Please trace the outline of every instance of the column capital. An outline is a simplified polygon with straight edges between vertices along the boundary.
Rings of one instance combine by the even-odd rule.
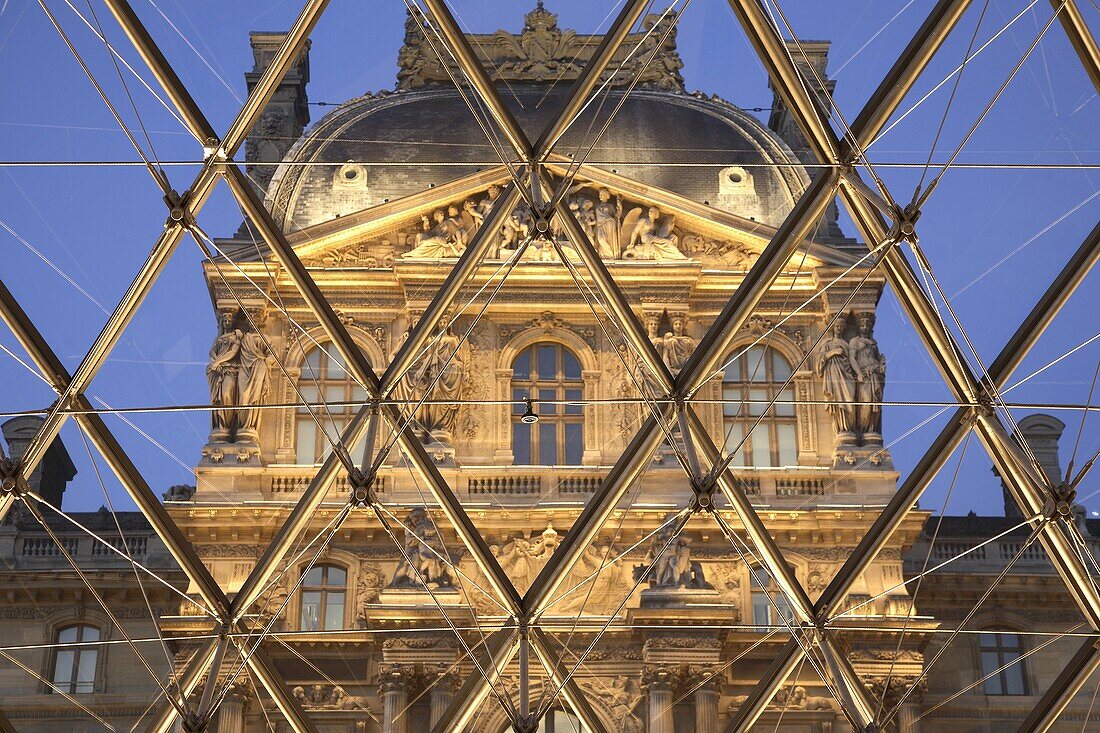
[[[649,692],[671,691],[680,681],[681,676],[678,667],[667,665],[647,665],[642,671],[642,685]]]
[[[412,680],[412,669],[405,665],[397,664],[382,664],[379,668],[379,679],[378,686],[381,693],[400,692],[406,692]]]

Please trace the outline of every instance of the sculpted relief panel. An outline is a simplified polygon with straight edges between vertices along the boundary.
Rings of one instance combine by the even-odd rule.
[[[567,190],[566,201],[584,232],[605,261],[683,262],[696,259],[706,267],[747,270],[758,255],[741,243],[713,238],[685,230],[678,224],[674,215],[645,201],[627,199],[605,187],[582,182]],[[452,259],[460,257],[480,229],[502,191],[499,185],[491,185],[482,193],[448,203],[405,223],[385,237],[343,245],[329,250],[304,256],[304,261],[311,266],[391,267],[397,261]],[[507,259],[535,233],[535,219],[528,205],[521,203],[494,234],[488,253],[490,259]],[[557,242],[571,258],[578,258],[558,218],[553,217],[548,237],[532,243],[523,254],[524,261],[558,261],[551,239]]]

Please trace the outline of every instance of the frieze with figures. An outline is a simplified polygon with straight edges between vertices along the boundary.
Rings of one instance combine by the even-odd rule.
[[[704,268],[747,271],[760,254],[743,243],[685,230],[674,213],[648,202],[630,198],[594,183],[582,182],[567,189],[565,201],[585,234],[604,261],[670,263],[700,262]],[[502,192],[501,186],[495,184],[476,194],[444,203],[388,230],[385,236],[349,243],[302,257],[307,266],[389,268],[400,262],[459,258],[478,233]],[[487,259],[508,259],[535,233],[535,218],[528,204],[520,202],[491,238]],[[572,259],[580,259],[557,217],[552,218],[548,236],[531,242],[522,255],[523,262],[558,262],[554,241]]]

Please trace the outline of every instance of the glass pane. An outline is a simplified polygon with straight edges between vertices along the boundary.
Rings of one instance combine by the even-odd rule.
[[[328,364],[328,372],[329,378],[343,378],[346,374],[344,359],[334,345],[327,343],[324,348],[329,353]]]
[[[87,692],[92,692],[94,687],[95,673],[98,653],[96,649],[83,649],[78,656],[77,679],[78,686],[82,684],[87,686]]]
[[[305,361],[305,367],[303,370],[303,374],[307,372],[311,367],[315,372],[320,369],[322,353],[321,349],[315,348],[307,354]]]
[[[797,465],[797,453],[796,430],[794,425],[790,424],[778,424],[776,427],[778,440],[779,466],[792,466]]]
[[[521,423],[513,423],[513,447],[514,463],[518,465],[529,465],[532,463],[531,440],[532,427]]]
[[[75,651],[71,650],[58,650],[56,655],[53,682],[64,690],[68,691],[67,686],[71,681],[75,656]]]
[[[758,626],[765,627],[771,624],[771,607],[769,602],[763,594],[753,594],[753,623]]]
[[[526,380],[530,379],[531,371],[531,347],[522,351],[513,363],[513,378]]]
[[[301,629],[304,631],[315,631],[319,629],[320,605],[320,592],[302,592],[301,615]]]
[[[747,414],[754,416],[758,416],[764,413],[764,411],[769,409],[770,396],[768,390],[764,388],[753,388],[749,390],[749,402]]]
[[[345,399],[345,387],[341,384],[336,385],[326,385],[324,392],[325,396],[326,403],[343,402]]]
[[[71,626],[60,631],[58,635],[58,641],[61,643],[75,642],[78,638],[78,633],[79,627],[75,626]]]
[[[736,453],[731,465],[738,466],[744,466],[744,452],[743,447],[738,447],[742,439],[742,428],[740,423],[736,422],[728,422],[725,426],[727,436],[725,444],[725,450],[727,454],[736,449]]]
[[[740,357],[728,363],[725,370],[723,380],[727,382],[739,382],[742,378],[742,366],[743,358]]]
[[[512,393],[513,406],[512,407],[513,414],[518,415],[522,415],[526,408],[525,403],[522,401],[529,395],[525,389],[513,388]]]
[[[318,390],[310,376],[303,373],[303,377],[299,384],[299,392],[301,393],[300,402],[313,404],[319,402],[318,397]],[[302,412],[308,413],[307,409],[303,407]]]
[[[990,674],[1000,666],[999,659],[999,655],[995,652],[982,652],[981,656],[982,668],[982,676]],[[983,687],[985,693],[991,695],[999,695],[1004,694],[1000,675],[994,675],[984,682]]]
[[[344,626],[344,604],[345,594],[342,592],[331,592],[327,594],[324,625],[324,629],[342,629]]]
[[[549,379],[554,380],[557,375],[557,355],[559,347],[555,345],[541,345],[537,347],[537,364],[536,368],[538,377],[543,380]]]
[[[316,430],[316,426],[311,417],[297,421],[296,455],[298,464],[311,464],[315,462],[315,449],[317,435]]]
[[[1018,663],[1002,671],[1002,675],[1004,679],[1004,694],[1011,695],[1022,695],[1026,692],[1025,688],[1022,663]],[[1007,663],[1016,659],[1017,655],[1014,653],[1006,655],[1003,663]]]
[[[578,465],[582,464],[583,448],[582,425],[579,423],[567,423],[565,426],[565,441],[566,439],[565,452],[566,464],[571,465]]]
[[[979,635],[981,647],[986,648],[995,648],[998,646],[997,639],[998,634],[990,633],[983,633]]]
[[[788,362],[785,357],[773,349],[771,351],[773,362],[773,381],[782,383],[788,379],[792,374],[791,366]]]
[[[345,587],[346,583],[346,570],[343,568],[335,566],[329,566],[327,569],[327,586]]]
[[[773,412],[774,415],[786,417],[791,417],[795,415],[794,396],[793,389],[785,389],[781,391]]]
[[[759,382],[767,381],[767,375],[766,364],[764,360],[766,353],[765,347],[757,345],[750,348],[746,355],[748,374],[747,376],[750,381]]]
[[[771,585],[771,577],[769,572],[762,567],[756,567],[750,574],[750,582],[753,587],[763,587],[765,588]]]
[[[85,626],[81,628],[83,632],[81,636],[81,641],[98,641],[100,638],[100,633],[98,628],[90,626]]]
[[[580,403],[583,399],[582,389],[565,389],[565,401],[572,402]],[[565,406],[565,414],[583,414],[583,405],[579,404],[570,404]]]
[[[566,379],[575,380],[581,379],[581,368],[578,360],[568,349],[562,348],[564,375]]]
[[[559,413],[559,405],[555,403],[560,401],[560,391],[556,389],[544,387],[538,388],[538,396],[539,400],[538,411],[541,415],[548,415],[553,416]]]
[[[767,422],[759,425],[753,430],[751,435],[752,449],[752,465],[758,467],[765,467],[772,466],[771,447],[768,425]]]
[[[307,571],[302,586],[311,587],[321,586],[323,579],[323,569],[319,566],[314,566]]]
[[[741,414],[741,400],[742,400],[740,387],[723,387],[723,414],[728,417],[737,416]]]
[[[557,427],[556,423],[542,422],[538,424],[539,432],[539,465],[553,465],[558,463],[557,436]]]

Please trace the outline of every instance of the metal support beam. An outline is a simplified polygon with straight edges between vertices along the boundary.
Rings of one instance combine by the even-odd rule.
[[[237,166],[225,166],[226,177],[231,189],[288,275],[327,335],[344,358],[352,375],[365,386],[371,398],[377,398],[381,392],[381,384],[362,351],[358,347],[280,230],[274,223],[251,185]],[[519,594],[491,552],[483,536],[478,530],[410,427],[398,405],[386,404],[383,413],[399,433],[399,442],[416,469],[425,479],[430,491],[502,602],[516,613],[520,606]],[[334,451],[308,488],[276,539],[284,539],[284,530],[298,532],[311,520],[314,510],[324,496],[323,486],[334,478],[338,462]],[[244,583],[233,603],[234,621],[254,601],[282,558],[288,550],[275,546],[283,543],[274,540]],[[366,429],[370,408],[368,404],[362,408],[353,421],[357,431]],[[358,435],[353,442],[343,442],[353,446],[362,435]],[[437,308],[450,304],[438,301]]]
[[[472,719],[480,706],[490,694],[492,686],[502,673],[517,651],[519,642],[516,626],[513,623],[492,633],[485,642],[485,658],[481,665],[488,673],[488,678],[476,672],[468,676],[437,723],[431,728],[431,733],[455,733],[463,730]],[[476,647],[473,653],[478,653],[482,648]]]
[[[170,216],[166,228],[74,374],[61,398],[50,411],[28,446],[20,467],[27,473],[33,471],[60,430],[67,416],[62,410],[69,407],[73,397],[83,393],[132,319],[183,237],[189,221],[194,219],[208,198],[219,175],[215,168],[219,156],[210,155],[188,191],[178,201],[172,203]],[[270,65],[254,88],[222,141],[221,154],[229,159],[241,145],[300,50],[327,0],[309,0]],[[186,92],[180,87],[168,93],[173,99],[182,98]],[[171,77],[152,69],[159,80],[170,81]]]
[[[852,133],[861,148],[877,136],[937,51],[942,45],[970,5],[972,0],[939,0],[864,106],[851,125]],[[853,153],[850,139],[843,140],[842,160],[849,160]]]
[[[317,733],[317,728],[300,703],[290,692],[284,678],[278,672],[263,646],[247,657],[247,666],[252,676],[269,694],[294,733]]]
[[[569,706],[580,719],[585,729],[592,733],[610,733],[590,703],[587,696],[577,683],[575,676],[570,676],[570,671],[563,664],[558,662],[557,656],[552,652],[549,636],[536,627],[530,630],[531,645],[547,673],[547,684],[551,685],[551,689],[561,688],[561,692]]]
[[[229,605],[228,599],[205,565],[198,556],[192,544],[171,518],[158,498],[98,414],[86,413],[76,417],[79,423],[135,503],[147,519],[174,559],[211,609],[223,615]],[[4,283],[0,279],[0,315],[53,390],[59,395],[65,392],[72,379],[64,365]],[[81,394],[74,403],[79,410],[92,410],[92,404]],[[0,519],[5,515],[5,506],[0,504]]]
[[[196,688],[214,660],[219,644],[219,638],[212,637],[204,642],[196,651],[183,670],[177,677],[181,698],[186,700]],[[174,706],[165,701],[161,708],[150,720],[145,728],[143,733],[169,733],[173,725],[179,718],[178,712]]]
[[[204,146],[216,140],[216,133],[186,87],[178,77],[127,0],[105,0],[109,9],[182,117],[191,132]]]
[[[1100,665],[1100,640],[1090,636],[1080,647],[1029,714],[1019,729],[1019,733],[1044,733],[1052,728],[1062,713]],[[1083,728],[1088,728],[1087,720]]]
[[[738,708],[724,729],[724,733],[746,733],[753,728],[776,694],[803,659],[803,650],[798,641],[792,638],[786,644],[763,674],[760,681]]]
[[[1100,94],[1100,50],[1075,0],[1051,0],[1051,4],[1056,8],[1061,8],[1058,17],[1074,49],[1077,53],[1096,91]]]
[[[502,224],[512,212],[520,200],[520,191],[513,182],[502,191],[475,235],[412,330],[409,336],[390,362],[381,380],[383,396],[388,396],[415,362],[424,347],[435,333],[447,310],[455,301],[463,286],[467,284],[476,272],[489,250],[495,243]]]
[[[628,0],[606,34],[602,38],[588,63],[574,82],[553,123],[547,127],[533,147],[535,152],[533,162],[542,164],[552,152],[554,147],[583,109],[589,95],[598,84],[602,75],[634,26],[649,5],[649,0]]]
[[[499,93],[484,67],[478,59],[472,46],[448,8],[445,0],[425,0],[437,28],[446,41],[448,49],[483,102],[512,149],[517,153],[521,164],[525,165],[532,159],[533,151],[525,133]],[[440,58],[440,63],[447,67],[448,58]]]

